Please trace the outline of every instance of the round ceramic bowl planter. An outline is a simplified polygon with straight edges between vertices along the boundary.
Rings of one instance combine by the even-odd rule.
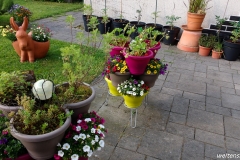
[[[105,82],[106,80],[109,90],[109,94],[111,94],[113,96],[119,96],[122,95],[118,92],[116,87],[112,85],[112,81],[110,80],[106,77],[105,78]]]
[[[7,106],[0,104],[0,111],[1,109],[3,113],[7,118],[8,116],[8,114],[12,111],[16,112],[23,107],[19,106]]]
[[[126,80],[128,80],[129,79],[131,75],[130,76],[130,72],[123,73],[117,72],[113,73],[110,73],[110,78],[112,82],[112,85],[116,87],[118,87],[118,84],[120,84]]]
[[[137,56],[127,55],[126,50],[126,49],[123,50],[123,54],[125,57],[126,63],[128,67],[131,74],[135,75],[139,75],[144,74],[146,68],[148,63],[149,63],[150,60],[153,56],[153,52],[151,50],[147,50],[147,55],[145,56]]]
[[[31,157],[37,160],[49,159],[53,157],[55,153],[57,144],[61,141],[66,131],[70,125],[71,121],[71,117],[68,117],[63,125],[59,128],[51,132],[45,134],[37,135],[29,135],[18,132],[14,127],[14,123],[10,123],[10,131],[12,135],[12,136],[21,141],[22,144],[24,145]],[[11,119],[11,122],[13,122],[13,119]],[[68,110],[65,111],[68,112]]]
[[[124,100],[125,106],[128,108],[133,109],[137,108],[141,106],[142,102],[147,94],[149,93],[147,92],[142,95],[144,96],[136,96],[126,95],[122,95],[122,96]]]
[[[79,114],[88,113],[89,107],[90,109],[91,102],[95,99],[96,93],[95,94],[95,89],[88,84],[86,83],[84,83],[84,85],[89,86],[91,88],[92,92],[91,96],[89,97],[85,100],[79,102],[73,103],[64,104],[63,107],[73,111],[73,113],[71,117],[72,117],[72,122],[76,122],[77,119]],[[67,86],[70,84],[66,82],[67,83],[60,84],[63,85]],[[60,86],[58,85],[54,86],[56,87]]]
[[[204,46],[199,46],[199,53],[198,51],[199,55],[204,56],[209,56],[210,52],[211,52],[212,48],[202,47]]]
[[[238,43],[233,43],[229,41],[225,40],[223,40],[223,44],[224,48],[223,46],[224,52],[224,59],[230,61],[236,61],[238,58],[240,54],[240,44]]]

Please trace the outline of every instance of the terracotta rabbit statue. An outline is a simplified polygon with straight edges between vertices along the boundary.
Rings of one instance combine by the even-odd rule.
[[[13,42],[13,47],[20,57],[20,61],[23,62],[27,61],[32,62],[36,61],[34,60],[36,59],[45,57],[49,49],[50,44],[49,41],[45,42],[38,42],[33,40],[31,36],[32,32],[27,33],[26,31],[28,27],[28,18],[24,16],[24,20],[22,26],[18,26],[14,20],[14,19],[12,16],[10,19],[10,23],[12,27],[16,32],[16,36],[17,40],[16,42]]]

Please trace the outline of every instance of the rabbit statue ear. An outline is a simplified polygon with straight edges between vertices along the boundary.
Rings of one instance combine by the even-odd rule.
[[[28,18],[26,17],[24,17],[24,19],[23,23],[21,27],[24,31],[26,31],[28,27]]]
[[[10,24],[12,28],[16,31],[20,30],[19,29],[18,25],[15,23],[17,22],[15,22],[13,17],[11,17],[10,20]]]

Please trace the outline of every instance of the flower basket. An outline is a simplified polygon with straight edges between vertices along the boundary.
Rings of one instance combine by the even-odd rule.
[[[143,74],[146,68],[146,67],[150,60],[153,56],[153,52],[151,50],[147,50],[146,55],[142,56],[137,56],[127,55],[126,50],[125,48],[123,51],[123,55],[124,54],[127,65],[131,74],[135,75],[139,75]]]
[[[130,76],[130,72],[123,73],[117,72],[113,73],[110,73],[110,78],[112,82],[112,85],[116,87],[119,85],[117,84],[119,84],[126,80],[130,78],[131,74]]]
[[[149,93],[147,92],[142,95],[144,96],[136,96],[126,95],[122,95],[123,99],[124,97],[124,102],[127,108],[131,108],[131,109],[140,107],[142,103],[142,102],[147,94]]]
[[[109,93],[113,96],[119,96],[122,95],[118,92],[116,87],[112,85],[112,81],[110,80],[106,77],[105,76],[105,81],[106,81],[109,89]]]

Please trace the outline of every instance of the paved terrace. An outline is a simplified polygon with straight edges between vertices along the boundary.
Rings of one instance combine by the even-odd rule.
[[[176,160],[180,159],[185,160],[204,160],[217,159],[217,154],[222,154],[226,153],[233,154],[240,154],[240,61],[230,62],[222,59],[216,60],[209,57],[202,57],[195,53],[189,53],[178,50],[176,46],[167,46],[162,44],[162,48],[158,52],[157,57],[166,60],[169,64],[168,73],[164,76],[160,76],[148,96],[148,104],[146,107],[142,105],[138,108],[137,127],[133,129],[130,125],[130,109],[126,108],[121,97],[110,97],[107,106],[105,102],[108,91],[107,85],[104,80],[94,86],[97,94],[90,110],[95,110],[106,119],[106,126],[108,130],[105,141],[105,148],[101,151],[96,151],[93,157],[88,160]],[[65,41],[71,41],[69,26],[65,23],[65,16],[60,17],[48,18],[36,22],[46,24],[53,32],[53,38]],[[81,12],[68,12],[76,18],[76,24],[82,24]],[[79,31],[75,27],[74,32]]]

